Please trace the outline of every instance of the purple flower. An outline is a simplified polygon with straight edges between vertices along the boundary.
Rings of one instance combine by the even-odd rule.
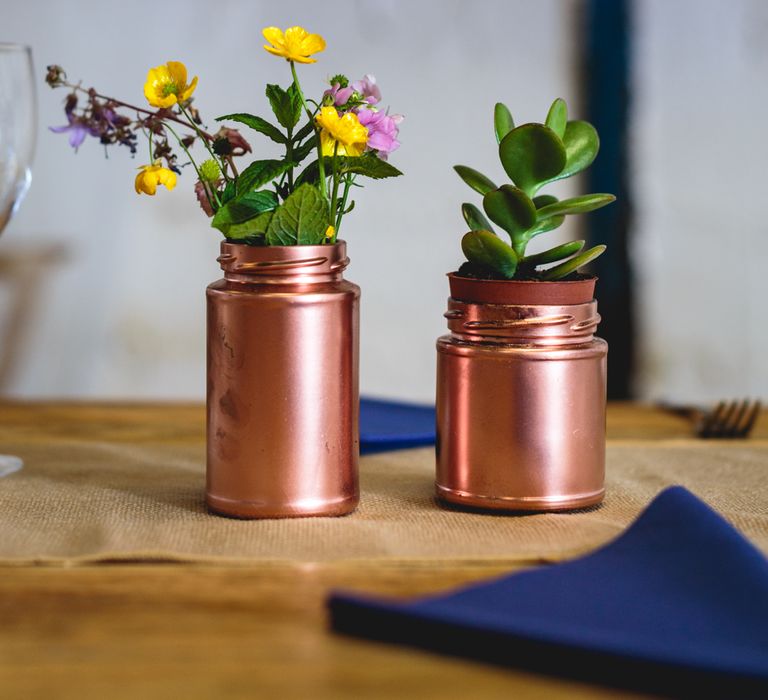
[[[57,133],[62,133],[69,132],[69,137],[68,141],[70,146],[77,150],[89,134],[93,134],[93,132],[89,127],[70,112],[67,112],[68,125],[57,127],[49,127],[50,131]]]
[[[377,104],[381,99],[381,93],[374,76],[370,74],[366,74],[363,79],[352,83],[350,87],[362,97],[362,99],[372,105]]]
[[[330,98],[328,101],[335,106],[340,107],[346,104],[352,96],[355,90],[350,86],[341,88],[339,83],[334,83],[331,88],[324,92],[324,98]]]
[[[364,108],[360,108],[357,112],[358,121],[368,129],[367,147],[371,150],[375,150],[380,158],[386,160],[389,153],[397,149],[401,145],[397,138],[400,124],[403,119],[403,115],[390,115],[382,111],[376,111]]]

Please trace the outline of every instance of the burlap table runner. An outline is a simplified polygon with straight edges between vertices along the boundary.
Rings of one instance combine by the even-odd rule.
[[[0,479],[0,564],[68,564],[120,560],[171,560],[200,562],[319,561],[362,559],[502,559],[518,562],[556,561],[589,551],[617,536],[664,486],[680,482],[721,512],[759,547],[768,553],[768,444],[680,441],[665,443],[610,444],[608,450],[608,495],[603,507],[569,514],[493,515],[459,512],[438,507],[433,498],[433,451],[428,448],[365,456],[361,462],[362,501],[358,510],[348,517],[260,521],[239,521],[210,515],[204,505],[204,447],[199,445],[101,443],[71,441],[42,446],[38,444],[3,444],[4,450],[25,458],[23,470]]]

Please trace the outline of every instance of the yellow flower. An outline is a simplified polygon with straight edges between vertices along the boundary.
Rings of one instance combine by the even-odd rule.
[[[187,70],[184,64],[180,62],[170,61],[163,65],[149,69],[144,87],[144,94],[150,105],[160,108],[168,108],[179,102],[188,100],[196,88],[198,77],[194,77],[191,83],[187,85]]]
[[[329,225],[326,230],[325,234],[325,238],[328,239],[333,239],[335,232],[335,228],[333,225]]]
[[[290,61],[301,63],[313,63],[317,60],[309,57],[313,54],[323,51],[327,44],[321,35],[308,33],[304,28],[297,26],[286,29],[285,33],[277,27],[265,27],[262,32],[264,37],[271,45],[264,45],[265,50],[275,55],[283,57]]]
[[[333,156],[335,151],[338,155],[356,157],[362,155],[366,145],[368,136],[368,129],[359,122],[357,115],[351,112],[346,112],[341,118],[335,108],[331,106],[322,108],[315,121],[321,128],[320,138],[322,154],[328,156]]]
[[[139,168],[140,171],[135,180],[135,189],[137,194],[144,193],[148,195],[155,195],[158,184],[165,185],[168,190],[173,190],[176,185],[177,177],[173,171],[160,165],[160,161],[156,161],[151,165],[143,166]]]

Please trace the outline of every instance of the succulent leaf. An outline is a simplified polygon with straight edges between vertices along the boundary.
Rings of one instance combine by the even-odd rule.
[[[509,280],[513,278],[517,267],[518,259],[513,249],[506,243],[489,231],[485,230],[477,230],[465,234],[461,243],[463,251],[467,259],[471,262],[491,268]]]
[[[592,125],[584,121],[570,121],[566,125],[563,141],[566,153],[566,164],[561,172],[546,182],[552,182],[569,177],[586,169],[594,160],[599,150],[599,138],[597,132]]]
[[[523,190],[510,185],[504,185],[499,188],[488,192],[483,199],[483,206],[486,213],[491,220],[502,228],[510,235],[513,245],[517,246],[526,241],[525,232],[537,223],[535,205]]]
[[[519,263],[533,266],[557,262],[578,253],[583,247],[586,241],[580,240],[565,243],[539,253],[524,257]]]
[[[541,209],[545,206],[558,202],[558,198],[552,195],[547,194],[543,195],[539,195],[533,198],[533,203],[537,210]]]
[[[462,206],[462,214],[467,224],[471,230],[486,230],[494,233],[493,229],[490,223],[482,212],[474,205],[470,203],[464,203]]]
[[[503,138],[512,130],[514,129],[514,122],[510,111],[505,104],[499,102],[495,104],[494,113],[494,126],[497,143],[500,143]]]
[[[606,249],[606,245],[598,245],[584,252],[569,260],[544,271],[540,274],[543,280],[552,281],[561,279],[601,255]]]
[[[467,184],[473,189],[483,195],[492,190],[496,189],[496,185],[488,178],[484,175],[469,167],[461,165],[457,165],[453,168],[462,179]]]
[[[545,182],[556,179],[566,165],[566,150],[562,141],[550,128],[540,124],[525,124],[510,131],[499,144],[499,154],[503,167],[514,183],[528,195],[532,196]]]
[[[557,216],[573,214],[583,214],[600,208],[615,201],[615,196],[608,194],[590,194],[551,203],[536,210],[539,221],[552,216]]]
[[[567,106],[565,101],[561,98],[557,98],[551,106],[546,118],[545,125],[551,129],[561,140],[564,136],[567,122]]]
[[[536,236],[556,229],[562,225],[565,220],[564,214],[559,216],[552,216],[540,221],[526,233],[526,237],[530,239]]]

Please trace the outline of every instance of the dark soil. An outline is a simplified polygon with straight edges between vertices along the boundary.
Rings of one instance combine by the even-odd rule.
[[[508,280],[493,269],[470,262],[465,262],[460,267],[455,274],[460,277],[484,280]],[[534,271],[527,271],[518,269],[517,273],[513,281],[542,281],[540,276]],[[581,273],[575,272],[558,281],[577,281],[591,278],[593,276]]]

